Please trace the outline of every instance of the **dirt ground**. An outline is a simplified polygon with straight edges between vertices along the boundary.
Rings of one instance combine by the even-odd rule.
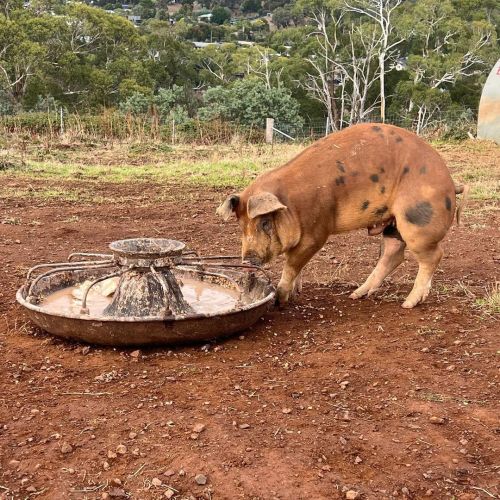
[[[223,225],[213,211],[223,193],[207,189],[196,191],[178,186],[106,185],[92,186],[97,194],[110,193],[128,200],[141,193],[141,204],[95,204],[33,199],[0,199],[0,498],[91,499],[128,497],[133,498],[275,499],[400,498],[467,499],[500,497],[499,321],[475,303],[498,277],[500,221],[496,211],[473,211],[481,205],[473,202],[462,227],[453,227],[446,239],[446,254],[427,303],[411,311],[400,307],[415,274],[415,263],[410,257],[376,297],[352,302],[347,295],[370,272],[378,254],[379,239],[360,232],[334,237],[307,268],[303,293],[289,309],[271,311],[249,331],[211,344],[131,350],[98,347],[58,340],[29,324],[13,298],[30,265],[64,258],[72,251],[104,251],[110,241],[127,237],[150,236],[174,237],[205,254],[238,252],[237,225]],[[37,189],[36,181],[2,178],[13,187]],[[168,190],[171,202],[154,203],[161,190]],[[207,484],[198,484],[194,477],[203,474]],[[206,426],[200,433],[193,432],[197,423]],[[79,186],[75,181],[58,187]]]

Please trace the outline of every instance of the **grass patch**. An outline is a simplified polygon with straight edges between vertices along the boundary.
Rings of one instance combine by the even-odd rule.
[[[44,148],[40,144],[30,143],[24,146],[14,144],[0,152],[0,165],[4,162],[5,167],[0,169],[0,182],[2,177],[54,181],[67,181],[111,183],[129,183],[133,182],[185,184],[195,187],[230,188],[239,189],[247,185],[262,172],[286,163],[302,150],[307,144],[276,144],[272,147],[265,144],[243,144],[239,143],[214,146],[168,145],[161,143],[151,142],[147,143],[116,143],[109,145],[94,145],[90,148],[85,144],[71,145],[62,149],[57,144]],[[497,164],[498,146],[488,141],[466,141],[459,143],[433,143],[449,165],[454,181],[468,183],[471,187],[470,198],[479,202],[467,210],[475,210],[489,202],[489,211],[497,211],[500,198],[500,170]]]
[[[51,162],[28,162],[24,168],[16,172],[16,178],[44,180],[93,181],[117,183],[142,182],[172,182],[197,186],[207,186],[219,188],[226,187],[242,187],[246,185],[265,169],[262,165],[250,160],[235,161],[201,162],[181,162],[173,164],[136,166],[128,165],[108,167],[96,165],[84,166]],[[51,193],[47,191],[47,197]]]
[[[498,315],[500,314],[500,282],[496,282],[489,286],[484,297],[476,299],[475,304],[480,308],[489,314]]]

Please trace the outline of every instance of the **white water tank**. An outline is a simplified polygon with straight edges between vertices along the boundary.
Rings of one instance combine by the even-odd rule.
[[[500,58],[496,63],[491,71],[483,89],[479,107],[478,120],[477,137],[483,139],[490,139],[500,144]]]

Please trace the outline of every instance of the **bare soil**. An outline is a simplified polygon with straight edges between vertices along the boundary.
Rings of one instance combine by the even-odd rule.
[[[172,186],[109,185],[91,186],[97,193],[129,200],[140,193],[142,202],[95,204],[34,199],[0,199],[0,498],[91,499],[128,497],[136,499],[168,498],[171,486],[176,498],[232,499],[338,499],[352,489],[366,499],[405,498],[499,498],[500,488],[499,321],[474,303],[498,277],[499,251],[499,212],[469,212],[462,227],[453,227],[446,239],[446,254],[427,303],[410,311],[399,307],[411,287],[416,268],[411,257],[374,298],[351,301],[347,294],[368,275],[377,258],[379,240],[362,232],[333,237],[306,269],[304,291],[288,309],[271,311],[249,331],[212,344],[152,348],[139,351],[88,346],[56,339],[28,323],[14,297],[28,267],[41,262],[64,260],[71,251],[105,251],[110,241],[127,237],[152,236],[174,237],[205,254],[238,252],[238,226],[220,224],[213,212],[223,193]],[[36,182],[3,178],[17,188],[36,187]],[[161,191],[167,191],[169,201],[154,202]],[[194,480],[199,473],[207,477],[204,486]],[[198,423],[206,426],[200,433],[192,431]]]

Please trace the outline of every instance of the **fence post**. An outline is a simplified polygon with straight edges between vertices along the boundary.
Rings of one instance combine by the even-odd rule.
[[[61,135],[64,134],[64,124],[63,113],[63,109],[61,106],[60,111],[60,133]]]
[[[266,126],[265,139],[266,143],[271,144],[273,143],[273,137],[274,119],[272,118],[267,118],[266,121]]]
[[[328,115],[326,119],[325,135],[326,137],[329,133],[330,129],[330,120]]]

